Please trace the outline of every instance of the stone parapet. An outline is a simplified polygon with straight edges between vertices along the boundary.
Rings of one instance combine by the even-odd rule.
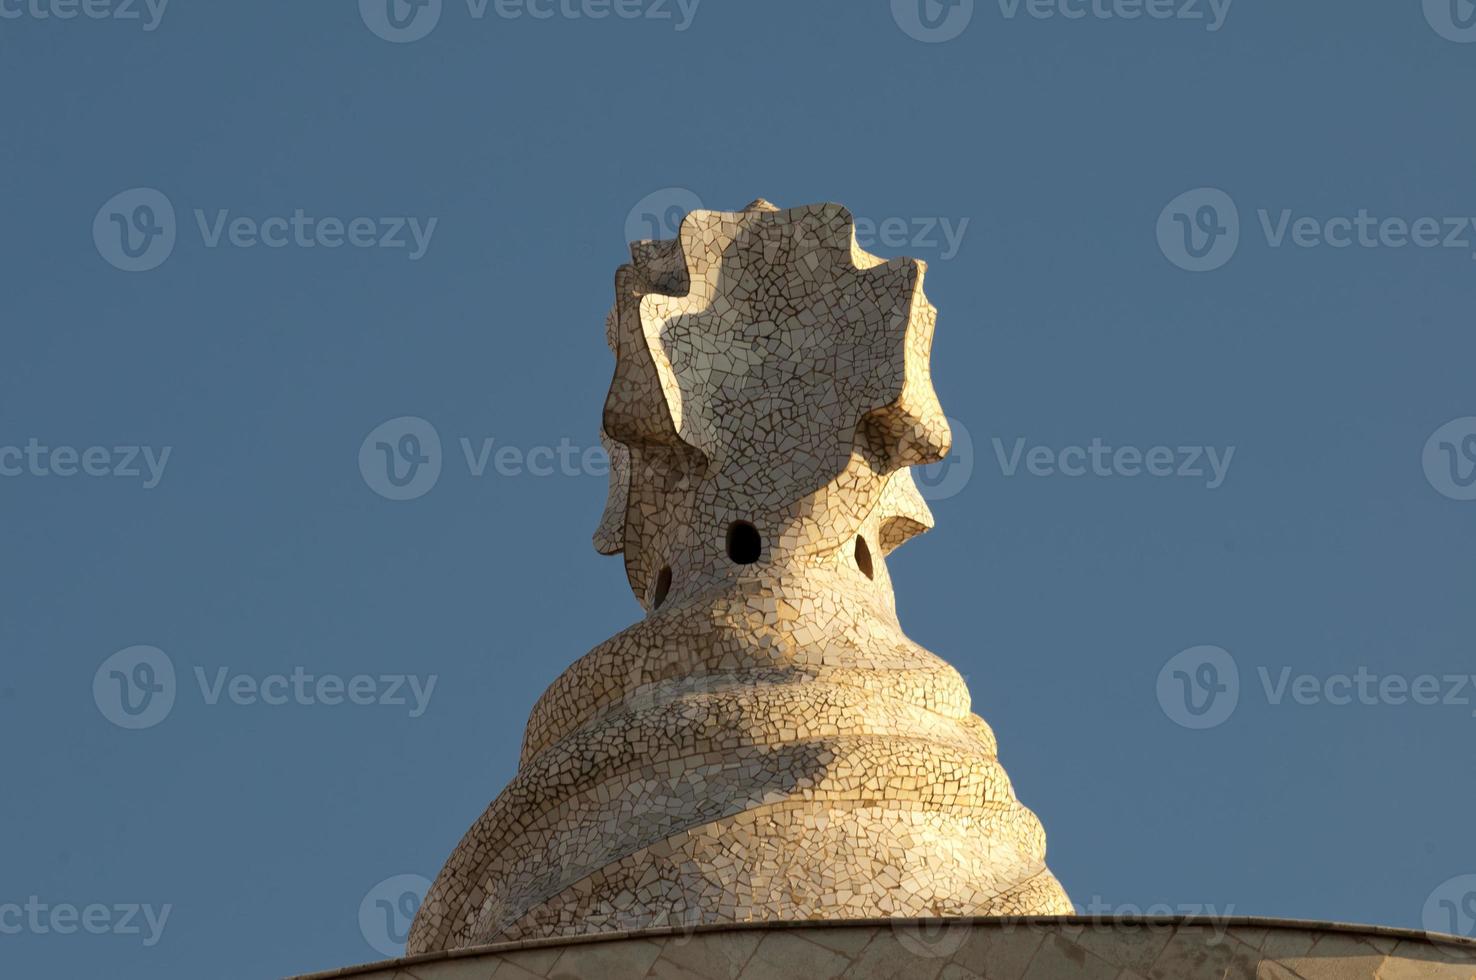
[[[683,980],[1086,980],[1473,980],[1476,976],[1476,940],[1389,928],[1257,918],[1187,919],[1183,918],[1107,919],[1087,917],[1046,917],[1022,919],[893,919],[658,929],[565,941],[530,941],[427,954],[313,975],[302,980]]]

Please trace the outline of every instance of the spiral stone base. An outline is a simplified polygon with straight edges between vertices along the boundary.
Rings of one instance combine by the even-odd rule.
[[[559,938],[657,927],[871,917],[1066,914],[1072,906],[1045,864],[1045,835],[1035,815],[1016,800],[988,724],[970,712],[967,688],[952,667],[904,637],[889,607],[841,574],[812,571],[803,581],[781,580],[718,588],[651,616],[573,664],[533,708],[518,775],[461,841],[421,906],[410,945],[413,953],[499,941]],[[829,620],[823,635],[807,624]]]

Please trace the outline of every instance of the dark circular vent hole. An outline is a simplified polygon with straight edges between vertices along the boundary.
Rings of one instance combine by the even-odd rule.
[[[652,609],[659,608],[667,597],[672,583],[672,569],[668,566],[662,568],[659,573],[656,582],[652,602]]]
[[[873,578],[874,572],[871,554],[864,537],[858,535],[855,540],[854,553],[856,563],[861,572],[869,579]]]
[[[753,564],[759,560],[762,550],[762,540],[756,528],[751,523],[744,521],[736,521],[728,528],[726,543],[728,557],[736,564],[744,565]]]

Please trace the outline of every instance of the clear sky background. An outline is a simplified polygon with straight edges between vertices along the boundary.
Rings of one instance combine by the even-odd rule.
[[[369,0],[177,0],[136,20],[40,17],[50,0],[0,0],[0,555],[0,972],[17,976],[264,977],[381,958],[417,878],[432,878],[463,832],[513,774],[524,720],[539,693],[576,657],[639,617],[618,560],[598,557],[588,542],[605,497],[599,466],[534,452],[592,447],[611,368],[602,325],[627,234],[690,208],[841,201],[872,224],[871,250],[929,260],[928,293],[941,312],[934,353],[935,387],[962,440],[947,468],[927,475],[938,527],[891,557],[903,627],[964,672],[1022,800],[1043,818],[1053,867],[1078,905],[1334,919],[1476,933],[1476,920],[1429,914],[1476,892],[1476,681],[1473,639],[1476,426],[1476,229],[1475,45],[1466,0],[1236,1],[1217,23],[1206,1],[1181,17],[1039,16],[1003,0],[926,11],[885,0],[708,0],[664,18],[508,17],[450,0],[398,33]],[[370,432],[402,416],[423,419],[441,442],[440,473],[394,495]],[[1093,444],[1147,454],[1162,445],[1193,475],[1151,476],[1130,452],[1075,469]],[[1405,247],[1418,218],[1434,218],[1452,247]],[[394,675],[436,680],[420,713]],[[1203,451],[1235,449],[1218,484]],[[362,703],[326,703],[359,673]],[[1398,693],[1437,677],[1433,705]],[[432,230],[422,250],[397,219]]]

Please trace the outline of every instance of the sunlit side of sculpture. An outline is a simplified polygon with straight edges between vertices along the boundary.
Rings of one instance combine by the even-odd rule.
[[[462,839],[424,900],[407,948],[412,953],[494,942],[715,923],[908,916],[1070,914],[1072,906],[1045,864],[1045,837],[1037,818],[1016,800],[986,722],[971,713],[968,691],[957,671],[901,633],[885,556],[933,522],[907,468],[943,459],[951,439],[928,372],[936,312],[923,294],[924,263],[909,259],[882,260],[856,247],[851,213],[832,203],[783,211],[759,200],[741,212],[693,212],[675,240],[632,244],[632,263],[620,268],[606,336],[617,360],[601,433],[612,456],[610,497],[594,540],[601,553],[622,555],[629,584],[648,616],[574,663],[539,700],[528,722],[518,774]]]

